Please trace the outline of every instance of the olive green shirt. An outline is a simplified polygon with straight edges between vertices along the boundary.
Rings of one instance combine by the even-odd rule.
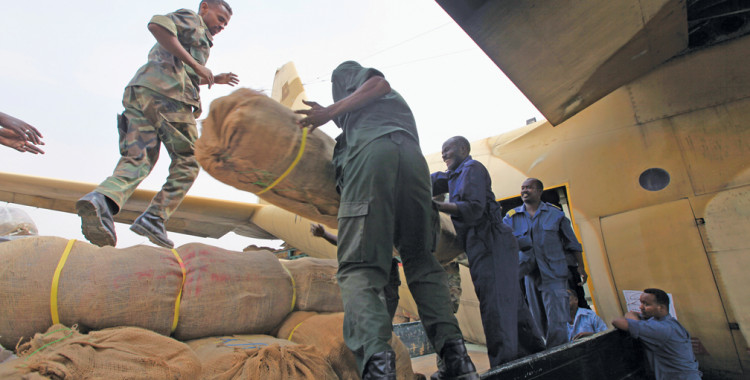
[[[174,99],[194,107],[194,117],[199,118],[201,111],[199,91],[200,78],[191,67],[186,65],[157,42],[150,51],[148,55],[148,62],[140,68],[127,86],[143,86],[170,98]],[[193,11],[186,9],[181,9],[166,15],[154,15],[148,24],[156,24],[163,27],[176,36],[179,42],[192,57],[201,65],[205,65],[209,56],[210,49],[213,45],[212,36],[202,18]]]
[[[337,143],[334,152],[333,163],[336,168],[337,180],[341,173],[341,169],[369,143],[381,136],[400,131],[405,132],[417,142],[419,142],[415,119],[408,105],[398,92],[392,89],[389,93],[361,108],[338,116],[333,121],[343,131],[336,139]],[[347,61],[337,66],[332,75],[332,92],[334,103],[352,94],[369,79],[374,76],[385,77],[381,72],[373,68],[365,68],[353,61]]]

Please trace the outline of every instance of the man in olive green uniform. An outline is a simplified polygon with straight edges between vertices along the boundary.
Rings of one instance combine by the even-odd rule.
[[[194,143],[198,136],[196,118],[202,113],[198,85],[228,84],[233,86],[239,82],[234,73],[214,75],[205,67],[214,36],[225,28],[232,14],[231,8],[224,0],[202,0],[198,13],[183,8],[170,14],[154,16],[147,26],[157,41],[149,53],[148,62],[140,68],[125,89],[123,99],[124,113],[118,116],[119,143],[121,158],[112,174],[93,191],[76,202],[77,211],[82,220],[82,232],[89,241],[100,246],[117,244],[113,218],[141,182],[151,171],[159,156],[160,144],[164,144],[171,159],[168,178],[160,191],[155,195],[146,211],[136,219],[130,229],[158,245],[172,249],[173,244],[167,237],[164,223],[179,206],[198,174],[199,166],[194,156]]]
[[[478,379],[475,368],[467,354],[456,319],[452,314],[445,273],[430,251],[434,244],[437,216],[432,206],[429,174],[426,162],[420,150],[414,116],[403,98],[393,90],[380,72],[348,60],[338,66],[332,74],[333,104],[325,108],[313,102],[305,102],[312,109],[296,111],[307,116],[300,121],[301,126],[315,128],[333,119],[342,132],[338,137],[333,159],[336,170],[336,183],[341,195],[339,211],[338,259],[339,263],[337,279],[341,288],[345,314],[343,333],[347,345],[354,353],[363,379],[395,379],[395,354],[389,344],[392,328],[386,307],[380,296],[388,282],[393,246],[400,252],[408,285],[418,307],[421,319],[431,343],[443,360],[442,377],[448,379]]]

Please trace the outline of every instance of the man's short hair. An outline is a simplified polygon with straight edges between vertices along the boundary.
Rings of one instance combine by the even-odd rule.
[[[199,4],[199,8],[202,3],[207,3],[211,4],[220,5],[224,7],[230,15],[234,15],[232,9],[228,3],[224,0],[202,0]]]
[[[468,153],[470,153],[471,146],[470,143],[465,137],[461,136],[455,136],[451,138],[448,140],[454,143],[460,148],[465,148]]]
[[[545,189],[544,188],[542,181],[536,178],[528,178],[527,181],[531,181],[541,190]]]
[[[669,298],[666,292],[660,289],[654,288],[649,288],[644,290],[644,293],[655,295],[656,303],[660,305],[664,305],[665,307],[669,308],[670,302]]]

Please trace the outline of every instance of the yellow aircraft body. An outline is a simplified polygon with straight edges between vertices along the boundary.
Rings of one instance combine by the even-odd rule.
[[[624,313],[631,302],[623,292],[657,286],[672,294],[677,317],[696,340],[696,356],[706,378],[747,379],[750,375],[750,277],[744,272],[750,265],[750,240],[745,236],[750,229],[750,127],[750,6],[726,1],[683,0],[503,1],[467,1],[436,0],[549,120],[472,143],[472,156],[486,165],[492,177],[494,193],[503,204],[519,194],[522,181],[529,176],[539,178],[560,197],[582,243],[589,279],[588,288],[598,312],[607,321]],[[427,156],[432,171],[444,169],[439,154]]]

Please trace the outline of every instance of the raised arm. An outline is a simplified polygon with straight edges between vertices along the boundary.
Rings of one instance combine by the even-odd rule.
[[[307,116],[299,121],[300,127],[310,127],[310,131],[326,123],[335,117],[358,109],[389,93],[391,89],[390,85],[385,78],[378,76],[373,76],[366,81],[350,95],[326,107],[322,107],[318,103],[314,102],[302,101],[312,109],[304,110],[299,110],[294,112]]]

